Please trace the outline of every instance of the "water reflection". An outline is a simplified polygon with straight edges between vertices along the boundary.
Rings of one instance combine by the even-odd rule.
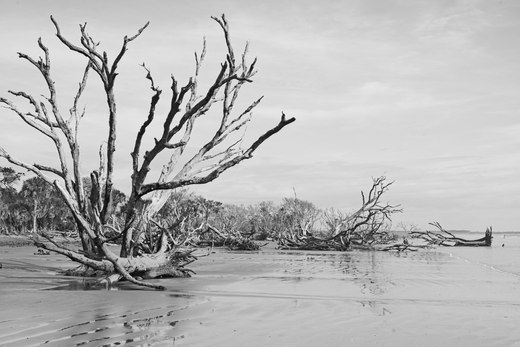
[[[186,309],[175,306],[148,308],[141,311],[131,311],[121,312],[122,307],[115,307],[113,305],[95,307],[90,311],[76,311],[68,320],[76,323],[68,325],[58,330],[58,333],[52,333],[53,337],[46,340],[43,344],[52,344],[66,341],[67,346],[93,345],[91,346],[114,346],[132,343],[152,345],[154,343],[172,343],[181,338],[182,334],[177,334],[176,328],[180,321],[176,316],[180,310]]]
[[[285,254],[283,276],[278,277],[281,281],[287,281],[300,282],[304,280],[314,280],[319,281],[324,279],[346,281],[356,284],[362,293],[368,293],[374,295],[383,295],[387,290],[395,285],[392,279],[392,273],[386,269],[394,256],[390,254],[386,254],[379,252],[353,251],[341,253],[337,252],[311,253],[306,253],[302,252],[298,253],[279,253],[284,256]]]
[[[79,278],[76,279],[64,281],[64,283],[58,286],[45,289],[46,290],[59,290],[74,291],[79,290],[77,291],[86,290],[109,290],[113,291],[124,290],[125,287],[114,286],[112,287],[102,284],[98,283],[96,279],[90,278]]]

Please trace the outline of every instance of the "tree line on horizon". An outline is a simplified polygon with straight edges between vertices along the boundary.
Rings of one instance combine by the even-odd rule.
[[[210,200],[185,189],[180,189],[170,196],[167,202],[155,216],[153,222],[174,233],[187,232],[191,230],[199,230],[197,241],[206,242],[208,231],[212,236],[213,241],[223,235],[260,241],[290,239],[312,235],[323,237],[332,236],[341,229],[341,224],[352,215],[334,208],[320,209],[312,202],[301,199],[296,196],[282,198],[281,202],[263,201],[257,204],[241,205]],[[59,232],[72,236],[77,233],[77,227],[72,214],[54,186],[37,176],[23,179],[23,175],[8,167],[0,167],[0,233],[8,235],[34,233],[41,231]],[[114,205],[109,224],[118,230],[124,222],[127,211],[128,196],[120,190],[114,189]],[[375,229],[374,225],[370,225],[374,232],[389,233],[391,224],[388,218]],[[86,177],[84,181],[85,190],[89,190],[90,178]],[[368,225],[364,225],[364,229],[368,229]]]

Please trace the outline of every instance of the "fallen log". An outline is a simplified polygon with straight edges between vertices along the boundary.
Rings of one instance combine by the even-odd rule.
[[[431,245],[436,245],[452,247],[488,247],[492,245],[492,227],[487,228],[484,237],[476,239],[466,239],[456,236],[452,233],[444,229],[438,222],[428,223],[438,229],[438,231],[414,231],[410,233],[412,237],[421,238]]]
[[[233,233],[229,233],[225,234],[216,228],[209,224],[207,224],[208,231],[211,231],[211,238],[202,239],[197,242],[197,246],[226,247],[230,250],[251,251],[255,251],[259,250],[262,245],[260,245],[249,238],[249,237],[241,235],[239,232]]]
[[[366,243],[351,239],[347,242],[340,239],[322,239],[312,236],[297,241],[285,239],[279,243],[278,249],[288,250],[339,251],[361,250],[376,251],[394,251],[398,252],[415,251],[420,249],[429,247],[429,245],[424,245],[410,244],[406,239],[401,243],[393,241],[384,241],[372,243]]]

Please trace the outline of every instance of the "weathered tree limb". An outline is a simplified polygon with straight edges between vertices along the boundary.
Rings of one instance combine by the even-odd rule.
[[[443,228],[439,222],[428,223],[433,226],[439,230],[437,232],[429,231],[415,231],[411,232],[412,236],[420,238],[426,241],[428,244],[446,246],[468,246],[472,247],[491,246],[492,242],[492,227],[487,228],[484,237],[472,240],[464,239],[456,236],[452,233]]]
[[[33,238],[33,241],[36,246],[45,249],[65,256],[74,261],[87,266],[94,269],[106,272],[113,272],[113,268],[110,262],[101,260],[95,260],[75,251],[69,249],[63,245],[58,244],[51,239],[46,237],[43,235],[50,243],[45,243],[40,240],[37,236]]]
[[[156,190],[169,190],[189,185],[202,184],[210,182],[217,178],[223,172],[239,163],[243,160],[251,158],[254,151],[262,143],[270,137],[280,131],[282,128],[295,121],[295,118],[286,119],[284,114],[282,118],[277,126],[268,131],[263,135],[245,151],[240,155],[237,156],[232,159],[227,161],[207,175],[202,177],[196,177],[188,178],[162,183],[158,182],[154,183],[144,184],[141,190],[141,195],[145,195]]]

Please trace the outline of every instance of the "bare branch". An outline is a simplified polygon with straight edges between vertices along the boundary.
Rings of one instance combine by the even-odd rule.
[[[227,125],[225,130],[226,130],[233,127],[236,123],[240,122],[245,115],[251,115],[251,111],[262,101],[263,97],[264,96],[262,96],[254,102],[244,111],[237,117]],[[239,129],[241,126],[239,127],[234,129],[229,132],[231,132]]]
[[[6,105],[8,109],[9,109],[15,113],[27,124],[31,127],[37,130],[54,141],[57,141],[58,139],[56,135],[52,130],[52,127],[47,124],[46,120],[42,121],[40,117],[34,115],[29,113],[24,113],[17,108],[13,103],[8,100],[4,98],[0,98],[0,102]],[[33,121],[36,120],[43,122],[48,127],[45,127],[40,123]],[[18,93],[10,92],[14,95],[19,95]]]
[[[142,27],[141,27],[135,35],[129,38],[130,37],[125,36],[123,40],[123,44],[119,53],[113,63],[110,72],[110,76],[112,76],[111,81],[112,84],[114,79],[116,75],[116,71],[118,64],[127,50],[127,47],[128,43],[132,41],[141,35],[143,31],[147,28],[150,23],[149,21]]]
[[[286,115],[282,113],[282,117],[278,125],[269,130],[255,141],[243,154],[232,159],[217,168],[207,175],[203,177],[190,178],[167,182],[163,183],[157,182],[143,185],[141,190],[140,195],[143,196],[155,190],[173,189],[189,185],[202,184],[210,182],[217,178],[220,174],[244,160],[251,158],[254,151],[266,140],[288,125],[295,121],[295,118],[286,119]]]
[[[36,238],[33,242],[34,242],[36,246],[45,249],[65,256],[74,261],[88,266],[91,268],[103,271],[112,272],[113,268],[111,263],[105,260],[94,260],[89,258],[82,254],[63,247],[54,242],[49,238],[46,239],[52,243],[50,244],[44,243]]]
[[[144,63],[142,65],[147,72],[146,78],[151,81],[151,88],[154,93],[151,100],[148,116],[144,123],[142,124],[136,137],[133,152],[131,153],[133,165],[133,170],[132,179],[134,186],[136,182],[139,169],[139,154],[142,141],[147,128],[153,120],[155,116],[155,112],[156,106],[159,101],[162,91],[154,85],[154,81],[149,70],[146,67]]]
[[[50,172],[64,179],[64,173],[59,170],[48,166],[37,164],[33,164],[33,166],[39,170],[44,171]]]
[[[244,154],[246,156],[249,158],[251,157],[253,152],[266,140],[278,132],[286,126],[290,124],[296,120],[294,117],[287,119],[286,120],[286,116],[282,111],[282,116],[280,121],[277,126],[271,129],[261,136],[248,148]]]
[[[228,61],[230,64],[230,70],[233,72],[235,68],[234,64],[235,62],[234,53],[230,37],[229,30],[228,22],[227,21],[224,14],[222,14],[220,18],[212,16],[211,18],[215,20],[221,27],[223,30],[225,38],[227,49],[228,47]]]
[[[179,142],[171,144],[169,143],[164,144],[165,148],[172,149],[174,149],[185,146],[187,143],[183,141],[181,141]]]
[[[84,70],[82,81],[79,83],[79,87],[77,92],[74,98],[73,105],[69,111],[71,115],[71,117],[75,119],[75,136],[77,139],[77,130],[79,121],[81,117],[77,114],[77,109],[79,100],[86,86],[88,75],[89,70],[91,66],[90,61],[86,66]]]

